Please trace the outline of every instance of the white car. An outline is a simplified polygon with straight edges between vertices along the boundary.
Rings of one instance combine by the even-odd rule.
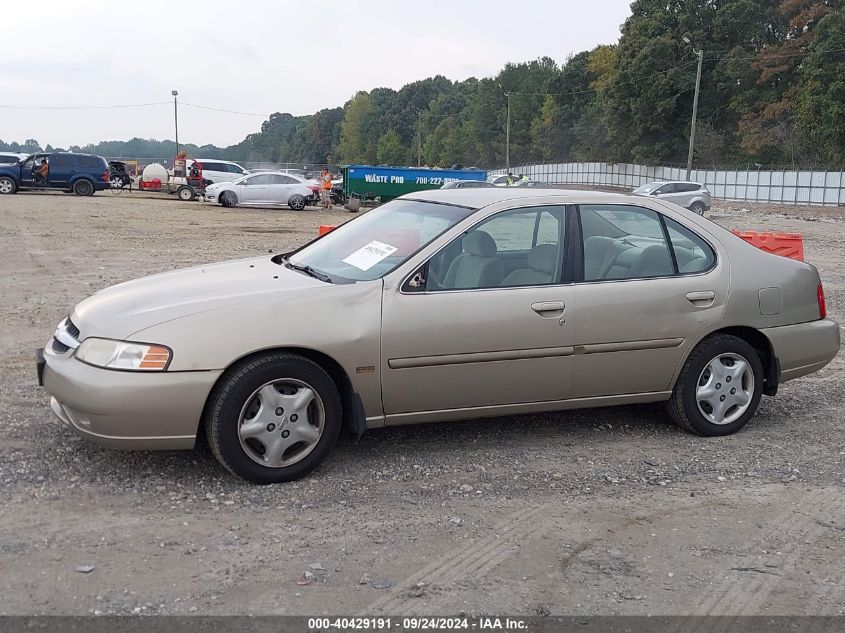
[[[234,162],[215,159],[197,159],[187,159],[187,167],[190,171],[190,168],[195,161],[202,166],[202,175],[204,179],[212,181],[214,183],[231,182],[243,177],[249,173],[245,168]]]
[[[692,211],[701,216],[711,208],[711,194],[704,184],[688,181],[658,181],[646,184],[634,189],[632,193],[639,196],[649,196],[675,203]]]
[[[233,182],[216,183],[206,187],[203,200],[210,203],[218,203],[225,207],[233,207],[239,204],[261,206],[288,206],[294,210],[301,210],[310,202],[315,202],[318,195],[319,187],[303,178],[278,171],[267,171],[248,175]]]

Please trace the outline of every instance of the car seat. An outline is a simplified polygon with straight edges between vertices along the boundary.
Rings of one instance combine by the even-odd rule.
[[[504,269],[501,261],[496,258],[497,248],[495,241],[487,232],[476,230],[467,234],[462,241],[463,252],[454,259],[448,269],[442,285],[443,289],[474,288],[484,288],[498,286],[504,276]]]
[[[553,280],[555,269],[557,268],[558,246],[550,244],[540,244],[531,249],[528,255],[529,269],[517,269],[506,276],[501,285],[506,286],[537,285],[549,283]]]

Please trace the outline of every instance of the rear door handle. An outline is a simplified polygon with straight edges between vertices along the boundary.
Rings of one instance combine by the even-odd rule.
[[[536,302],[531,304],[531,309],[541,316],[548,317],[552,317],[557,316],[565,310],[565,303],[562,301],[546,301],[544,302]]]
[[[715,299],[715,291],[695,291],[693,292],[688,292],[686,295],[687,300],[694,304],[700,305],[701,304],[712,303]]]

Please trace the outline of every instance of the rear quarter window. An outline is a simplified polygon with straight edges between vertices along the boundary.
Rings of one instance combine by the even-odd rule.
[[[79,170],[91,171],[104,170],[106,169],[106,165],[103,159],[92,156],[79,156],[77,164]]]

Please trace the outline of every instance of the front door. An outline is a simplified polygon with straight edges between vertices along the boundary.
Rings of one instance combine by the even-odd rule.
[[[36,185],[35,173],[41,164],[42,160],[47,158],[47,154],[35,154],[27,159],[21,166],[21,178],[22,186],[27,187],[31,187]]]
[[[671,378],[688,351],[690,343],[706,328],[721,319],[725,309],[729,284],[728,264],[716,260],[714,250],[704,239],[672,220],[646,208],[628,205],[581,205],[580,214],[583,237],[583,280],[575,285],[573,329],[575,352],[572,397],[585,397],[658,392],[669,390]]]
[[[573,335],[566,321],[573,295],[573,285],[562,283],[566,211],[562,206],[538,206],[504,211],[478,223],[441,250],[400,288],[386,288],[383,300],[382,355],[383,401],[386,415],[561,400],[570,396]]]
[[[246,204],[255,203],[263,203],[267,197],[267,188],[270,178],[269,174],[258,174],[245,179],[237,188],[238,201]]]

